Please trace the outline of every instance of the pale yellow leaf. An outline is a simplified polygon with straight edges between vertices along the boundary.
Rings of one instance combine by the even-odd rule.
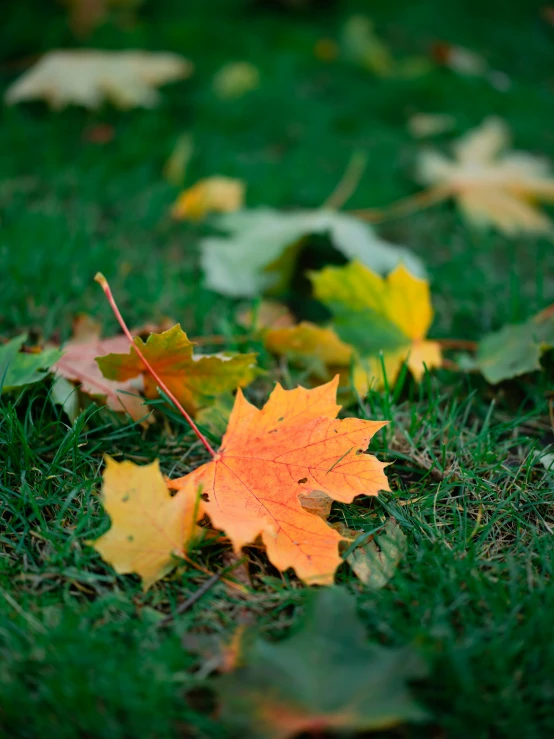
[[[155,107],[160,97],[155,88],[168,82],[188,77],[192,72],[192,64],[179,55],[171,53],[155,53],[143,51],[107,51],[78,49],[52,51],[43,56],[35,65],[21,76],[6,92],[5,99],[8,104],[37,99],[45,100],[53,109],[61,109],[70,104],[79,105],[89,108],[97,108],[106,100],[123,109],[138,107]]]
[[[554,177],[550,167],[542,158],[523,152],[506,151],[509,141],[509,132],[506,124],[499,119],[489,118],[478,128],[469,132],[457,142],[454,148],[455,159],[449,159],[432,150],[422,152],[418,163],[420,180],[426,184],[443,189],[445,195],[454,197],[468,220],[479,226],[493,226],[508,235],[531,234],[554,235],[554,227],[550,218],[535,207],[534,203],[538,201],[554,202]]]

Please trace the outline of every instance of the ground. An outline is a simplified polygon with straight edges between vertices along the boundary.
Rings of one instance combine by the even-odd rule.
[[[168,50],[184,53],[197,64],[193,79],[164,88],[161,106],[151,111],[50,112],[40,103],[4,109],[0,131],[0,275],[0,331],[5,338],[26,330],[36,339],[67,339],[74,314],[85,311],[103,322],[107,335],[117,328],[93,275],[99,269],[108,277],[130,324],[172,316],[193,336],[234,333],[235,304],[203,289],[197,254],[198,228],[172,222],[168,212],[178,190],[162,178],[162,167],[180,133],[192,132],[196,147],[187,182],[216,172],[246,180],[248,205],[317,207],[331,194],[355,149],[367,151],[368,168],[348,208],[379,207],[416,191],[412,171],[419,146],[406,131],[406,117],[414,110],[453,113],[459,134],[491,114],[502,115],[511,125],[517,147],[554,157],[553,29],[542,17],[540,3],[480,1],[368,3],[344,2],[298,13],[241,0],[189,3],[147,2],[134,29],[100,28],[87,43],[96,47]],[[552,477],[533,457],[553,440],[548,405],[551,370],[492,388],[479,377],[439,370],[418,386],[408,379],[392,393],[373,393],[351,413],[391,423],[372,443],[372,451],[390,462],[391,493],[334,510],[334,516],[367,531],[392,514],[409,537],[409,552],[389,586],[375,593],[365,589],[344,569],[337,578],[355,592],[369,637],[386,645],[416,644],[430,663],[431,674],[416,693],[434,717],[431,728],[403,728],[397,736],[545,737],[554,734],[552,538],[554,491]],[[187,472],[192,434],[173,416],[147,430],[90,410],[71,427],[44,383],[18,396],[3,396],[0,408],[1,487],[0,570],[0,724],[4,737],[222,737],[230,735],[206,702],[187,691],[201,686],[196,658],[181,647],[182,635],[200,626],[226,638],[241,614],[248,611],[266,636],[280,636],[302,616],[304,591],[294,577],[271,571],[261,552],[252,551],[256,587],[247,599],[219,584],[165,629],[153,628],[158,612],[168,613],[208,577],[185,567],[144,594],[133,576],[118,577],[85,542],[108,528],[98,497],[103,453],[146,463],[158,457],[165,472]],[[380,235],[412,248],[424,261],[431,277],[435,315],[431,336],[475,339],[506,322],[525,319],[554,300],[554,250],[548,240],[506,237],[472,230],[449,203],[378,227]],[[344,62],[324,63],[312,54],[317,39],[336,36],[346,16],[367,11],[398,56],[422,53],[441,39],[477,50],[513,80],[509,92],[440,68],[417,80],[382,80]],[[4,24],[0,82],[5,88],[36,53],[74,44],[61,5],[26,1],[13,5]],[[228,60],[247,60],[260,67],[261,89],[236,102],[218,101],[209,85],[215,71]],[[194,557],[212,572],[223,566],[224,546],[207,543]],[[114,126],[114,140],[102,145],[88,141],[84,132],[99,124]],[[271,380],[288,378],[262,353]],[[261,403],[269,380],[250,395]]]

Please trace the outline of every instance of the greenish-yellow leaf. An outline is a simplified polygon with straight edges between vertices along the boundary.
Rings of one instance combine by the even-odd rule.
[[[210,355],[193,355],[193,345],[178,324],[172,328],[160,334],[151,334],[145,343],[140,337],[135,337],[135,344],[178,400],[189,412],[193,413],[223,393],[248,385],[258,374],[255,354],[239,354],[225,353]],[[129,354],[110,354],[96,359],[104,376],[112,380],[127,380],[142,374],[144,378],[146,396],[150,398],[158,397],[157,384],[132,346]]]
[[[378,387],[383,385],[383,363],[389,384],[394,383],[404,360],[417,381],[421,380],[425,370],[440,366],[443,361],[438,343],[425,339],[433,317],[428,281],[414,276],[404,265],[399,265],[385,279],[356,260],[341,267],[327,267],[319,272],[310,275],[314,288],[315,296],[329,308],[333,315],[333,326],[342,340],[356,348],[357,356],[354,371],[354,380],[357,390],[363,395],[371,385]]]

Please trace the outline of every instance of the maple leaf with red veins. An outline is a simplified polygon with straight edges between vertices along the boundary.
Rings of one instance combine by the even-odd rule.
[[[271,562],[282,572],[291,566],[301,579],[312,584],[330,584],[342,560],[339,554],[340,534],[302,507],[299,494],[319,489],[337,501],[349,503],[359,494],[376,495],[380,490],[390,490],[384,471],[385,464],[365,452],[372,436],[387,423],[351,418],[336,420],[340,407],[335,403],[338,378],[311,391],[300,387],[290,391],[284,390],[278,383],[262,411],[250,404],[239,390],[221,448],[213,460],[184,477],[170,482],[171,487],[180,490],[200,489],[206,501],[204,507],[214,526],[225,531],[237,550],[261,536]]]

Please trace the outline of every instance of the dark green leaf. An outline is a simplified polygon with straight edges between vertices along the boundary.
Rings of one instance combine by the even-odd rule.
[[[344,733],[388,728],[407,721],[421,721],[427,716],[413,699],[406,681],[424,676],[426,671],[421,659],[409,648],[394,649],[367,643],[364,628],[356,613],[355,599],[343,588],[329,588],[312,594],[303,627],[291,637],[279,643],[257,640],[248,655],[246,666],[218,680],[222,708],[222,719],[239,730],[241,735],[266,739],[284,739],[308,732],[336,731]]]

